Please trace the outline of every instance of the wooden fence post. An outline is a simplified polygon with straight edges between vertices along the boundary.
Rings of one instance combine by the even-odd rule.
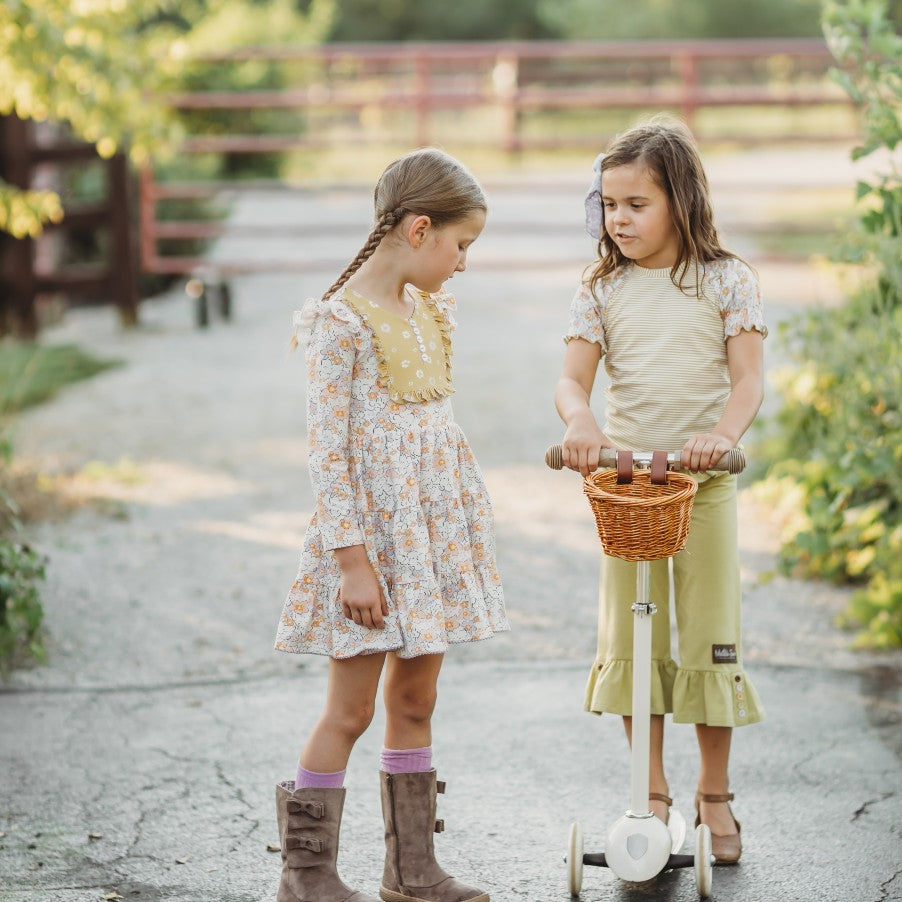
[[[122,326],[136,325],[139,298],[137,256],[135,236],[136,223],[132,222],[133,190],[126,156],[120,153],[105,162],[106,196],[102,203],[68,205],[62,222],[48,224],[47,229],[93,231],[99,229],[109,229],[108,256],[102,263],[68,267],[46,266],[36,272],[35,241],[29,238],[17,239],[0,232],[0,332],[9,331],[21,337],[34,338],[39,326],[35,303],[38,293],[60,292],[110,300],[117,306]],[[83,161],[99,161],[93,145],[64,139],[38,145],[34,142],[32,122],[9,116],[0,118],[0,175],[13,186],[25,190],[31,188],[35,165],[74,166]]]
[[[118,153],[108,163],[108,186],[111,258],[110,263],[110,284],[122,325],[133,326],[137,324],[138,310],[137,267],[133,227],[131,216],[133,192],[126,155]]]
[[[36,285],[34,269],[35,247],[32,238],[16,239],[4,232],[0,244],[0,263],[3,267],[0,271],[0,334],[10,333],[23,338],[34,338],[37,333],[37,319],[34,304]],[[32,168],[30,159],[31,123],[14,116],[1,116],[0,121],[0,174],[11,186],[26,190],[30,185]]]
[[[681,82],[682,94],[681,113],[688,127],[693,131],[695,127],[695,116],[698,104],[698,90],[699,84],[698,59],[691,50],[678,55],[677,59]]]

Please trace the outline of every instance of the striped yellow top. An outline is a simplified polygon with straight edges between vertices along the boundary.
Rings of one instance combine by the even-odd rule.
[[[646,269],[631,263],[619,269],[596,287],[597,301],[586,282],[581,284],[571,304],[569,326],[564,340],[578,338],[599,343],[610,384],[606,391],[606,422],[602,429],[617,447],[634,450],[676,449],[682,447],[693,433],[708,432],[718,423],[731,390],[726,355],[726,340],[744,330],[756,330],[767,335],[757,278],[751,269],[739,259],[730,258],[705,265],[699,297],[695,295],[695,276],[691,268],[685,293],[672,283],[669,269]]]

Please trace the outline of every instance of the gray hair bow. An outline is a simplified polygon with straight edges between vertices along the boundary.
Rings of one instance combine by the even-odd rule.
[[[598,242],[601,238],[603,218],[602,187],[602,162],[604,158],[604,153],[600,153],[596,158],[592,167],[592,179],[589,190],[585,198],[585,214],[586,232]]]

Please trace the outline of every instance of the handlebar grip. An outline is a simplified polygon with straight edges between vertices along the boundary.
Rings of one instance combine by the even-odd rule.
[[[725,470],[731,474],[739,474],[747,467],[747,459],[744,450],[737,448],[728,450],[718,462],[716,469],[721,470]]]
[[[739,448],[733,448],[724,454],[718,462],[712,469],[737,474],[742,472],[747,464],[745,452]],[[547,467],[556,470],[563,470],[562,448],[560,444],[550,445],[546,452],[545,460]],[[611,468],[616,467],[616,450],[608,448],[600,448],[599,454],[598,468]],[[668,469],[678,469],[681,455],[681,451],[668,452]],[[635,460],[647,456],[650,463],[651,452],[642,452],[634,455]]]

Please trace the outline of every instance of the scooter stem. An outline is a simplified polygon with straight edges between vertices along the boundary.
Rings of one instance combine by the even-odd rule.
[[[650,562],[641,560],[637,565],[637,599],[633,606],[634,620],[632,687],[631,796],[630,813],[635,816],[649,816],[650,697],[651,691],[651,677],[652,617],[655,612],[655,606],[649,602],[650,582]]]

